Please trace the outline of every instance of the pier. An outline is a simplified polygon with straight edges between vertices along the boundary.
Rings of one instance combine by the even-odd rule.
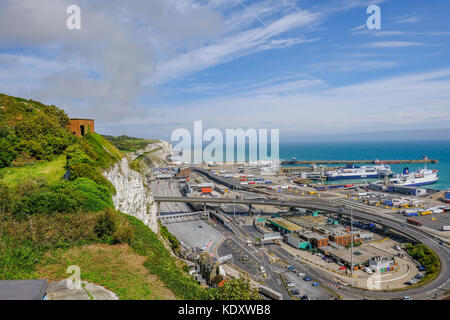
[[[302,160],[282,161],[281,164],[284,165],[290,165],[321,164],[425,164],[429,163],[434,164],[438,164],[439,160],[435,159],[431,159],[425,156],[421,159],[413,160],[378,160],[380,159],[372,160]]]

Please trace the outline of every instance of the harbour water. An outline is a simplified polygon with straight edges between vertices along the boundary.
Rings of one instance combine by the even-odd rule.
[[[420,159],[425,155],[431,158],[440,160],[438,164],[427,164],[427,168],[439,170],[439,175],[440,179],[438,183],[429,185],[430,188],[443,189],[450,188],[450,141],[422,141],[418,142],[408,141],[400,142],[294,142],[284,143],[280,142],[280,159],[287,160],[291,160],[293,156],[298,160],[373,160],[377,159],[381,160],[386,159],[392,160],[397,159]],[[424,166],[424,164],[390,164],[392,170],[396,173],[401,173],[405,167],[409,167],[410,171],[414,171]]]

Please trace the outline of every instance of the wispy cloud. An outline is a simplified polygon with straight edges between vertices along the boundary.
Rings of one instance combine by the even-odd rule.
[[[400,17],[394,22],[398,24],[410,23],[414,23],[419,22],[423,20],[424,19],[416,14],[408,14]]]
[[[397,41],[380,41],[378,42],[367,43],[362,45],[363,47],[372,48],[396,48],[411,47],[422,46],[426,44],[418,42]]]
[[[383,78],[347,86],[332,87],[320,79],[310,79],[308,88],[302,87],[302,80],[284,82],[259,88],[250,94],[246,93],[224,97],[195,101],[191,103],[172,106],[166,109],[166,117],[170,118],[182,111],[186,115],[179,126],[190,128],[194,120],[201,119],[218,128],[223,128],[224,124],[245,128],[256,127],[270,119],[269,127],[279,128],[283,137],[321,134],[325,127],[327,133],[369,132],[373,131],[411,129],[419,127],[424,128],[447,128],[450,117],[450,91],[445,88],[450,87],[450,68],[439,71]],[[161,125],[163,118],[154,117],[126,121],[122,124],[147,125],[155,123]],[[174,127],[168,125],[159,128],[168,135]],[[440,120],[435,119],[435,114],[439,114]]]
[[[176,56],[169,60],[162,62],[159,66],[154,77],[150,78],[150,82],[154,84],[159,84],[173,78],[210,67],[246,55],[260,51],[292,46],[297,44],[317,41],[320,39],[292,38],[279,39],[274,37],[290,30],[297,28],[304,27],[318,21],[320,15],[306,11],[302,11],[292,14],[286,15],[276,20],[265,26],[249,29],[229,36],[221,39],[215,42]]]

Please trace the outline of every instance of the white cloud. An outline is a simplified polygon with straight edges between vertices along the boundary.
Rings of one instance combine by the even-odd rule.
[[[394,22],[400,24],[409,23],[414,23],[419,22],[423,20],[421,17],[416,14],[408,14],[400,17]]]
[[[278,35],[295,28],[304,27],[319,20],[319,15],[306,11],[302,11],[297,13],[286,15],[265,26],[250,29],[221,39],[212,44],[204,46],[176,56],[170,60],[162,62],[157,69],[156,76],[149,80],[154,84],[158,84],[177,77],[237,58],[258,51],[290,46],[301,43],[315,41],[318,39],[299,39],[301,38],[272,39]]]
[[[404,129],[448,127],[450,116],[450,69],[440,71],[385,78],[353,85],[332,88],[326,82],[319,79],[311,81],[307,87],[301,84],[309,83],[304,79],[292,80],[275,85],[271,84],[248,93],[218,98],[201,100],[190,103],[174,105],[164,109],[164,114],[155,114],[151,118],[129,119],[120,124],[124,126],[158,126],[158,132],[169,136],[171,131],[180,127],[191,129],[194,120],[203,120],[210,127],[222,128],[227,127],[258,128],[262,127],[279,128],[282,136],[309,136],[313,135],[396,130]],[[168,119],[179,119],[176,124],[165,124]]]
[[[368,43],[364,44],[363,47],[374,48],[396,48],[409,47],[422,46],[426,44],[418,42],[398,41],[378,41],[380,42],[376,42]]]

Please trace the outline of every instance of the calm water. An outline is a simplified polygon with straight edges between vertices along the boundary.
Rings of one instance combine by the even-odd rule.
[[[293,156],[298,160],[372,160],[377,159],[381,160],[412,159],[420,159],[425,155],[430,158],[439,160],[439,164],[427,164],[428,169],[438,169],[440,179],[438,183],[428,186],[432,188],[444,189],[450,188],[450,141],[410,142],[342,142],[326,143],[314,142],[308,143],[304,142],[296,143],[280,143],[280,158],[286,160],[291,160]],[[423,164],[392,164],[391,167],[395,173],[401,173],[404,167],[408,167],[412,171],[424,166]]]

